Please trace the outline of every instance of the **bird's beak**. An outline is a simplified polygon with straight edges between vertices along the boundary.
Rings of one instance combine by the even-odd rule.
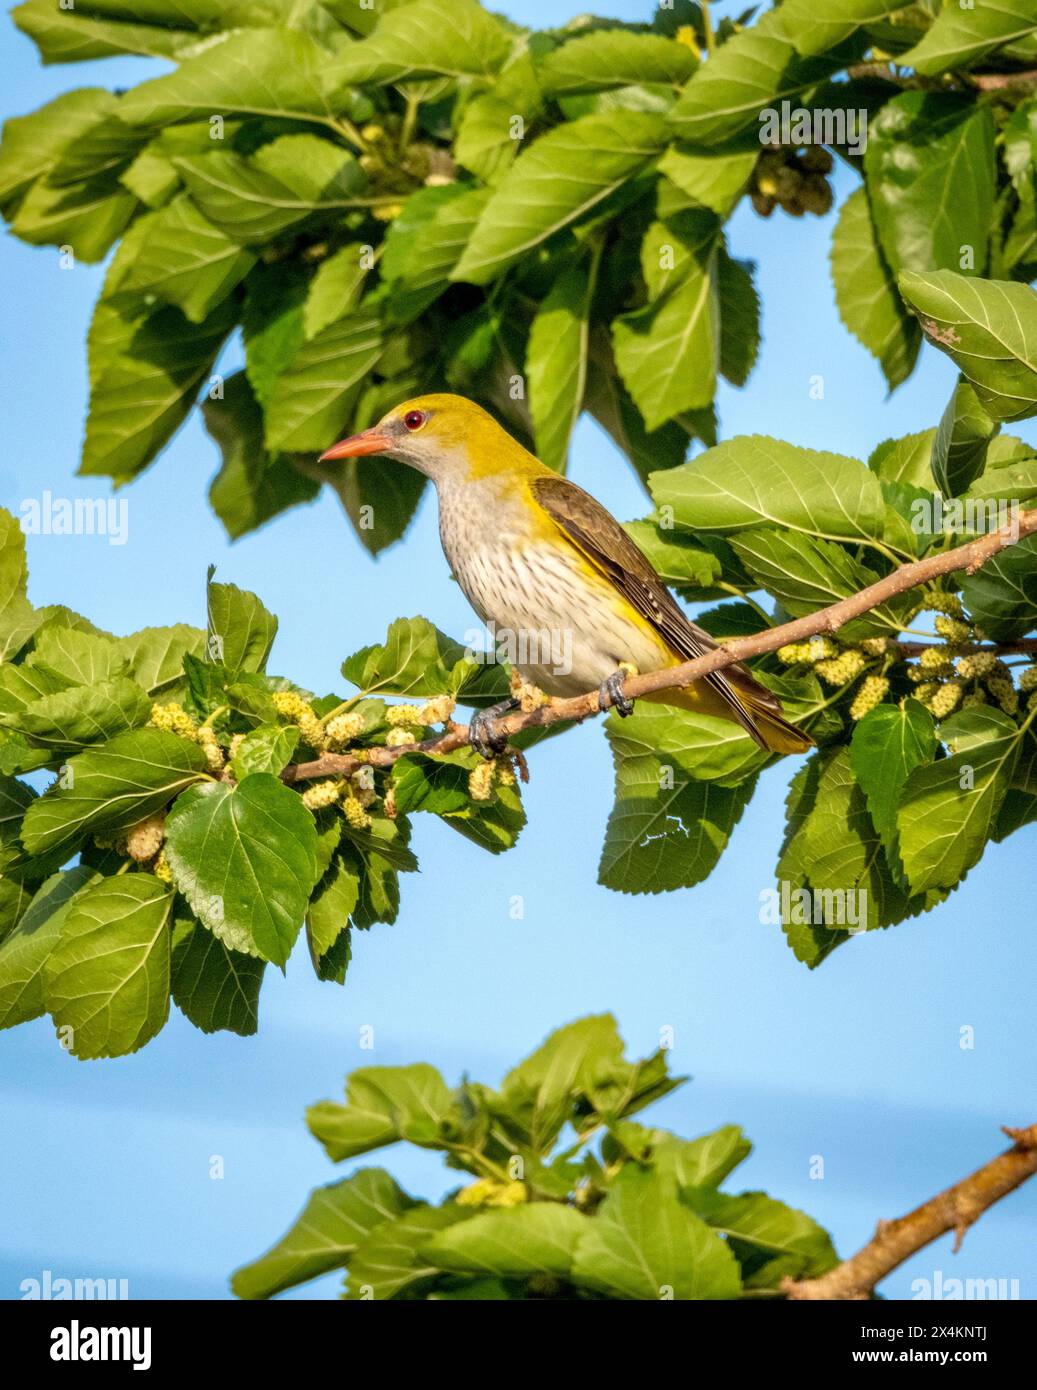
[[[384,453],[392,448],[392,443],[388,437],[374,429],[369,429],[339,442],[319,456],[319,462],[331,461],[345,458]]]

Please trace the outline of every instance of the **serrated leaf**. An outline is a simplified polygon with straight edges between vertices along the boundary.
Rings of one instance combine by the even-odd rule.
[[[363,1169],[343,1181],[313,1190],[297,1221],[281,1240],[257,1260],[236,1270],[230,1284],[237,1297],[245,1299],[264,1299],[346,1264],[368,1233],[383,1222],[400,1216],[416,1204],[383,1169]]]
[[[152,702],[142,687],[125,676],[43,696],[29,704],[16,716],[17,728],[28,737],[32,745],[64,752],[76,752],[92,744],[103,743],[116,735],[145,726],[150,718]]]
[[[433,77],[492,76],[509,52],[508,36],[498,20],[473,0],[415,0],[404,8],[383,12],[373,34],[364,41],[345,47],[330,65],[328,76],[336,89],[358,83],[386,83]]]
[[[717,146],[681,144],[671,145],[658,164],[659,173],[667,178],[695,204],[709,209],[724,218],[730,214],[745,188],[760,152],[760,141],[753,131]]]
[[[257,596],[232,584],[212,582],[211,575],[207,590],[208,624],[207,650],[211,659],[220,661],[230,671],[260,672],[264,670],[278,626],[278,621],[264,606]]]
[[[73,899],[61,925],[60,937],[43,966],[43,999],[57,1029],[67,1030],[68,1050],[81,1059],[122,1056],[136,1051],[161,1031],[169,1012],[170,935],[169,922],[173,896],[167,885],[150,875],[140,873],[102,880],[86,888]]]
[[[538,456],[548,467],[564,472],[570,436],[582,409],[586,375],[590,307],[595,278],[592,270],[583,264],[564,268],[542,302],[533,320],[527,347],[526,374]]]
[[[675,1195],[666,1178],[631,1165],[619,1172],[595,1218],[587,1223],[576,1249],[572,1273],[573,1282],[612,1298],[647,1300],[671,1299],[684,1300],[738,1298],[742,1287],[736,1260],[723,1241]]]
[[[209,783],[180,796],[167,817],[165,847],[176,884],[201,922],[230,948],[283,966],[299,933],[316,875],[316,833],[313,818],[296,794],[269,773],[251,773],[233,788],[224,783]]]
[[[429,1207],[422,1203],[375,1227],[364,1237],[350,1261],[344,1297],[348,1300],[383,1300],[395,1298],[437,1275],[440,1269],[425,1256],[424,1247],[436,1234],[457,1223],[471,1218],[472,1211],[455,1205]]]
[[[847,39],[858,29],[882,20],[895,11],[904,7],[903,0],[830,0],[822,9],[812,0],[786,0],[781,11],[781,26],[800,54],[807,55],[821,54]]]
[[[840,317],[847,328],[878,361],[891,391],[908,377],[913,369],[921,342],[921,334],[916,321],[903,307],[891,270],[875,233],[866,190],[861,188],[854,191],[844,204],[832,239],[831,270]]]
[[[255,1034],[258,1027],[258,1001],[266,962],[230,949],[192,917],[177,912],[172,942],[171,979],[172,999],[190,1021],[205,1034],[224,1029],[245,1037]]]
[[[720,322],[719,370],[735,386],[745,386],[756,360],[760,339],[760,301],[753,282],[754,263],[732,259],[721,246],[717,263],[717,280]]]
[[[427,1063],[407,1066],[380,1066],[357,1069],[347,1077],[347,1105],[326,1101],[309,1108],[306,1115],[309,1128],[333,1161],[338,1161],[402,1139],[424,1147],[440,1147],[444,1131],[456,1123],[458,1114],[454,1099],[438,1071]]]
[[[9,212],[15,200],[42,174],[46,173],[63,151],[77,139],[80,133],[90,128],[98,117],[110,111],[115,101],[111,93],[101,88],[82,88],[63,93],[25,116],[13,117],[5,121],[0,149],[0,206]]]
[[[738,437],[715,446],[680,467],[650,475],[649,484],[657,506],[671,506],[677,527],[730,534],[762,525],[775,525],[829,539],[853,541],[882,535],[885,510],[879,481],[857,460],[838,455],[813,451],[758,435]]]
[[[994,0],[963,9],[951,5],[938,13],[920,42],[899,57],[899,62],[925,76],[931,77],[955,69],[966,68],[995,50],[1027,38],[1037,30],[1037,16],[1028,0]]]
[[[870,123],[864,160],[871,214],[885,257],[894,270],[924,272],[959,268],[966,251],[972,255],[968,266],[978,275],[984,271],[995,193],[994,122],[989,108],[955,95],[922,91],[904,91],[887,102]],[[954,199],[948,199],[945,192],[951,181],[956,189]]]
[[[591,1226],[591,1220],[574,1209],[553,1202],[539,1202],[478,1214],[466,1221],[452,1225],[423,1244],[422,1253],[433,1268],[459,1273],[495,1275],[502,1278],[528,1278],[542,1273],[568,1279],[577,1245]]]
[[[1026,418],[1037,412],[1037,295],[1030,287],[1015,282],[976,280],[944,270],[928,274],[904,273],[899,280],[901,292],[930,342],[947,354],[974,386],[980,403],[994,420],[1002,421]]]
[[[547,133],[521,154],[492,195],[451,278],[478,284],[486,283],[555,232],[586,215],[642,169],[660,152],[665,143],[664,123],[659,115],[623,109],[575,119]]]
[[[958,712],[940,726],[940,737],[947,743],[960,736],[966,745],[946,758],[916,767],[906,779],[897,818],[900,852],[906,876],[915,891],[954,887],[964,874],[978,862],[992,833],[1019,751],[1019,730],[1014,721],[997,709],[983,708]]]
[[[536,71],[544,92],[551,96],[595,91],[644,83],[680,86],[699,65],[690,47],[660,35],[602,28],[570,39],[551,51],[537,63]]]
[[[962,584],[962,598],[974,620],[986,636],[997,642],[1010,641],[1029,632],[1037,622],[1037,537],[1026,538],[990,559],[975,574],[965,577]]]
[[[103,828],[108,834],[125,829],[163,807],[187,787],[205,777],[206,758],[199,746],[159,729],[143,729],[117,736],[102,747],[92,748],[71,758],[61,778],[27,810],[22,833],[23,842],[30,853],[38,856],[53,850],[72,851],[87,834]]]
[[[360,386],[384,351],[380,316],[362,307],[325,328],[300,346],[272,387],[265,407],[267,447],[303,451],[324,449],[334,442],[348,419]]]
[[[75,181],[58,187],[41,178],[29,188],[11,224],[12,233],[29,244],[40,245],[70,246],[78,260],[90,263],[102,260],[116,240],[121,236],[136,209],[136,198],[111,175]]]
[[[63,922],[76,895],[98,878],[97,873],[85,866],[78,866],[70,870],[53,874],[38,888],[13,929],[0,941],[0,1028],[10,1027],[40,1017],[45,1011],[42,984],[43,967],[60,938]]]
[[[999,428],[998,423],[990,417],[969,380],[959,380],[943,414],[933,442],[931,462],[932,477],[944,496],[955,497],[967,490],[970,484],[981,475],[985,466],[988,446]]]
[[[850,765],[865,795],[871,818],[881,838],[891,865],[897,865],[897,813],[904,784],[916,767],[933,761],[937,743],[933,717],[917,700],[909,699],[898,705],[882,704],[871,710],[854,728],[849,751]]]
[[[764,1265],[752,1268],[752,1287],[777,1287],[782,1277],[815,1278],[839,1262],[829,1235],[806,1214],[761,1192],[747,1192],[735,1196],[704,1188],[684,1187],[680,1197],[716,1231],[724,1236],[739,1257],[746,1250],[764,1258]]]
[[[445,635],[423,617],[397,619],[391,624],[384,644],[361,649],[343,662],[342,675],[367,694],[377,693],[429,698],[446,692],[472,705],[489,705],[507,693],[506,669],[494,663],[474,661],[465,648]]]

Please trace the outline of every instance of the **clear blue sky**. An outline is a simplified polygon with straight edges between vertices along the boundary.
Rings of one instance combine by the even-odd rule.
[[[695,1079],[650,1114],[688,1136],[729,1121],[743,1124],[757,1148],[736,1178],[810,1210],[847,1255],[869,1236],[877,1219],[902,1213],[999,1149],[999,1123],[1031,1123],[1037,1114],[1037,1043],[1033,1033],[1033,826],[992,850],[948,904],[922,920],[852,942],[813,975],[792,958],[778,929],[758,923],[758,892],[772,884],[787,771],[768,774],[711,880],[696,889],[657,897],[622,897],[595,886],[597,858],[611,798],[611,767],[600,728],[590,725],[535,751],[526,802],[531,821],[514,852],[492,859],[431,820],[418,821],[415,838],[423,872],[406,880],[400,921],[358,938],[346,989],[316,983],[302,952],[283,978],[269,970],[257,1038],[203,1037],[175,1013],[159,1039],[134,1058],[80,1064],[58,1049],[47,1020],[0,1035],[0,1297],[17,1297],[19,1282],[49,1268],[55,1275],[129,1278],[131,1295],[225,1297],[227,1273],[283,1232],[310,1188],[347,1172],[328,1163],[301,1123],[306,1103],[339,1094],[343,1075],[356,1065],[431,1060],[454,1082],[463,1070],[492,1083],[551,1028],[590,1011],[613,1010],[634,1054],[653,1050],[661,1026],[676,1027],[673,1067]],[[117,549],[96,538],[29,537],[31,598],[67,602],[115,632],[180,620],[202,622],[205,566],[258,593],[282,619],[271,667],[314,689],[334,688],[343,656],[382,635],[391,618],[420,612],[459,635],[472,619],[442,560],[430,498],[407,539],[375,563],[361,550],[329,495],[231,546],[204,500],[217,452],[195,418],[129,492],[130,541]],[[847,335],[835,312],[826,262],[833,218],[762,221],[742,208],[729,229],[733,253],[757,259],[764,311],[762,354],[747,391],[720,391],[723,435],[755,431],[862,457],[881,439],[936,424],[952,384],[948,364],[927,350],[915,377],[888,402],[877,364]],[[55,249],[32,249],[6,237],[0,243],[9,329],[0,356],[5,446],[0,457],[0,501],[11,508],[48,487],[58,496],[99,495],[99,482],[74,479],[86,404],[84,337],[102,270],[60,271]],[[887,1294],[907,1297],[913,1277],[1016,1277],[1024,1297],[1037,1297],[1037,1186],[985,1215],[955,1258],[944,1240],[885,1283]],[[157,66],[133,59],[41,70],[29,41],[3,26],[4,114],[20,114],[72,85],[132,85]],[[648,509],[633,475],[591,422],[579,425],[571,474],[625,519]],[[433,1197],[451,1184],[430,1155],[389,1151],[386,1161],[411,1191]],[[556,21],[579,5],[511,0],[507,12],[525,22]],[[649,7],[611,0],[598,11],[638,19]],[[375,1053],[359,1051],[359,1029],[375,1027]],[[510,920],[511,895],[525,896],[525,920]],[[824,1181],[808,1178],[812,1155],[825,1157]],[[824,374],[824,400],[810,399],[809,379]],[[224,1180],[209,1179],[212,1154],[225,1158]],[[975,1029],[975,1050],[959,1049],[962,1026]],[[332,1298],[338,1281],[328,1277],[316,1292]]]

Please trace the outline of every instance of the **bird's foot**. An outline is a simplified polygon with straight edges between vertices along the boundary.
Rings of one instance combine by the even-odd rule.
[[[479,756],[487,760],[493,760],[505,751],[507,744],[507,736],[495,731],[490,727],[498,719],[512,712],[519,707],[519,701],[513,697],[501,701],[474,714],[469,722],[469,742]]]
[[[600,684],[599,691],[599,709],[603,712],[610,708],[614,708],[619,716],[624,718],[630,716],[634,711],[634,701],[623,694],[622,686],[629,674],[636,674],[636,670],[624,663]]]

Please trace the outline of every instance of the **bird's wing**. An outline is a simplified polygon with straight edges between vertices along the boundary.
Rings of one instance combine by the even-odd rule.
[[[532,479],[530,484],[534,497],[566,536],[642,617],[652,624],[676,655],[688,661],[715,649],[717,644],[706,632],[688,619],[641,550],[610,513],[587,492],[564,478],[554,475]],[[756,729],[737,692],[757,705],[781,715],[781,706],[777,697],[758,683],[744,665],[736,663],[707,675],[703,680],[723,698],[741,724],[756,737]]]

